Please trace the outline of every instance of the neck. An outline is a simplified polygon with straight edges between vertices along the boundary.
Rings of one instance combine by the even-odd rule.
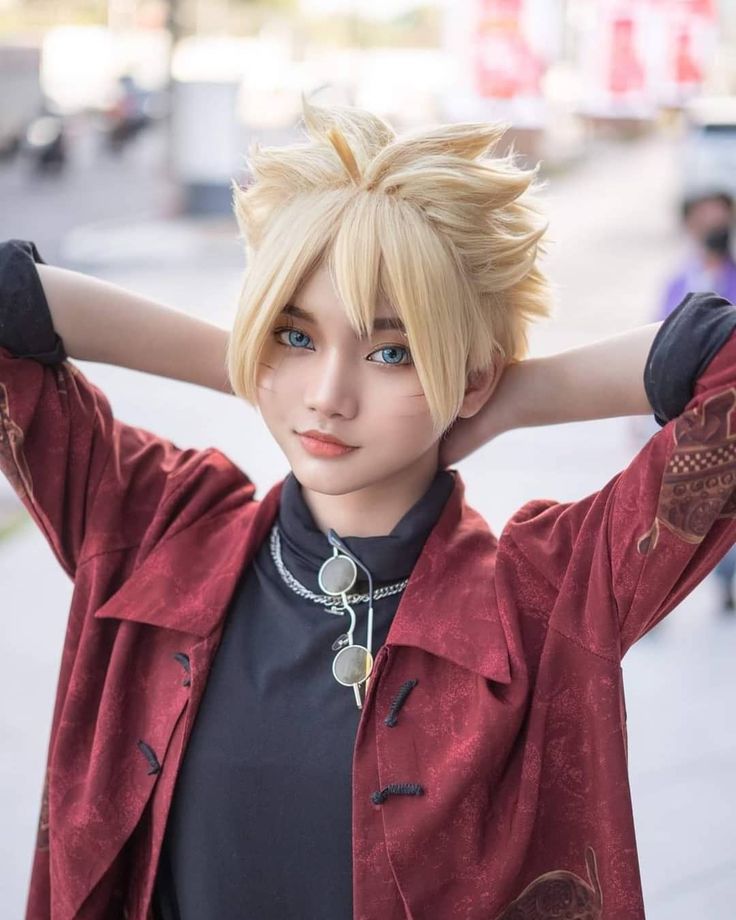
[[[324,534],[332,528],[342,537],[368,537],[389,535],[400,520],[427,491],[438,470],[437,450],[432,450],[409,469],[403,470],[391,477],[346,494],[332,495],[302,488],[302,494],[315,522]]]

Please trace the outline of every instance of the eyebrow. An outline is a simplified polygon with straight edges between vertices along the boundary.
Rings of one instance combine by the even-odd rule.
[[[396,330],[406,335],[405,326],[401,320],[397,317],[376,317],[374,320],[374,331]],[[282,311],[282,314],[286,314],[302,320],[318,324],[315,316],[310,312],[293,304],[287,304]]]

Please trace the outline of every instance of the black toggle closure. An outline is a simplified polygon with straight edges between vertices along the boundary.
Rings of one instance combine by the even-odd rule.
[[[418,683],[417,679],[412,679],[405,682],[400,688],[390,707],[388,715],[384,721],[388,727],[394,727],[397,723],[397,715],[412,690]]]
[[[160,772],[161,766],[153,750],[146,742],[139,740],[137,743],[138,748],[140,749],[146,758],[151,768],[148,773],[148,775],[156,774]]]
[[[186,678],[182,681],[182,686],[189,687],[191,683],[190,672],[190,666],[189,657],[184,653],[178,652],[173,655],[173,657],[185,670],[187,674]]]
[[[399,795],[420,796],[424,795],[424,790],[422,786],[418,784],[408,783],[402,784],[390,784],[383,789],[372,793],[371,798],[372,802],[376,805],[382,805],[390,795]]]

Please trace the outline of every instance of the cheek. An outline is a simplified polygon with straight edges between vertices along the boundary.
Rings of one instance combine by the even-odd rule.
[[[370,421],[366,418],[366,429],[370,430],[373,445],[388,453],[423,453],[438,439],[434,433],[431,417],[424,398],[415,400],[397,399],[384,403],[381,407],[369,415]]]
[[[288,392],[298,385],[299,375],[298,361],[290,360],[285,360],[285,354],[277,345],[273,344],[264,349],[261,359],[258,365],[257,382],[257,388],[259,394]]]
[[[283,432],[289,423],[291,415],[289,408],[294,406],[294,399],[288,390],[281,386],[275,388],[265,385],[259,376],[257,392],[257,408],[262,420],[278,444],[283,448]]]
[[[414,424],[421,425],[426,421],[431,427],[430,415],[427,400],[422,392],[409,394],[405,393],[394,393],[382,400],[385,414],[398,420],[406,420],[407,424]]]
[[[394,419],[420,422],[429,417],[429,407],[420,382],[415,373],[406,371],[393,371],[371,368],[365,374],[360,383],[361,403],[362,411],[383,415],[387,421]]]

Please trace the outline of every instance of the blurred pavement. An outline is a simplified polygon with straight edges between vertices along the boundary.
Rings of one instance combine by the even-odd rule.
[[[731,919],[736,898],[736,813],[734,785],[736,758],[732,711],[736,696],[736,620],[721,617],[714,587],[707,581],[659,628],[632,649],[625,661],[632,789],[647,917],[653,920]],[[558,283],[561,304],[556,322],[536,329],[532,338],[532,353],[540,354],[575,345],[648,321],[662,280],[674,257],[673,196],[677,186],[671,149],[656,138],[625,147],[600,145],[571,173],[550,181],[551,244],[550,269]],[[226,326],[234,315],[244,262],[233,219],[197,221],[166,216],[170,192],[149,177],[127,176],[125,163],[97,174],[91,162],[58,195],[72,207],[86,180],[89,203],[100,195],[115,195],[117,220],[100,223],[95,214],[67,224],[51,189],[45,198],[20,195],[25,210],[4,206],[0,218],[1,235],[35,239],[45,260],[95,274]],[[5,817],[0,838],[2,918],[22,917],[60,654],[72,587],[36,530],[29,525],[0,546],[0,581],[3,586],[2,644],[7,692],[0,703],[0,731],[5,740],[0,757],[0,808]],[[470,501],[498,532],[514,509],[533,496],[572,500],[600,487],[629,461],[635,449],[627,419],[511,432],[459,465]],[[104,389],[120,419],[158,432],[183,445],[216,445],[248,472],[263,494],[288,468],[255,411],[232,397],[115,368],[82,363],[83,372]],[[22,180],[0,172],[0,198],[7,201],[6,184]],[[118,172],[110,188],[104,180]]]

